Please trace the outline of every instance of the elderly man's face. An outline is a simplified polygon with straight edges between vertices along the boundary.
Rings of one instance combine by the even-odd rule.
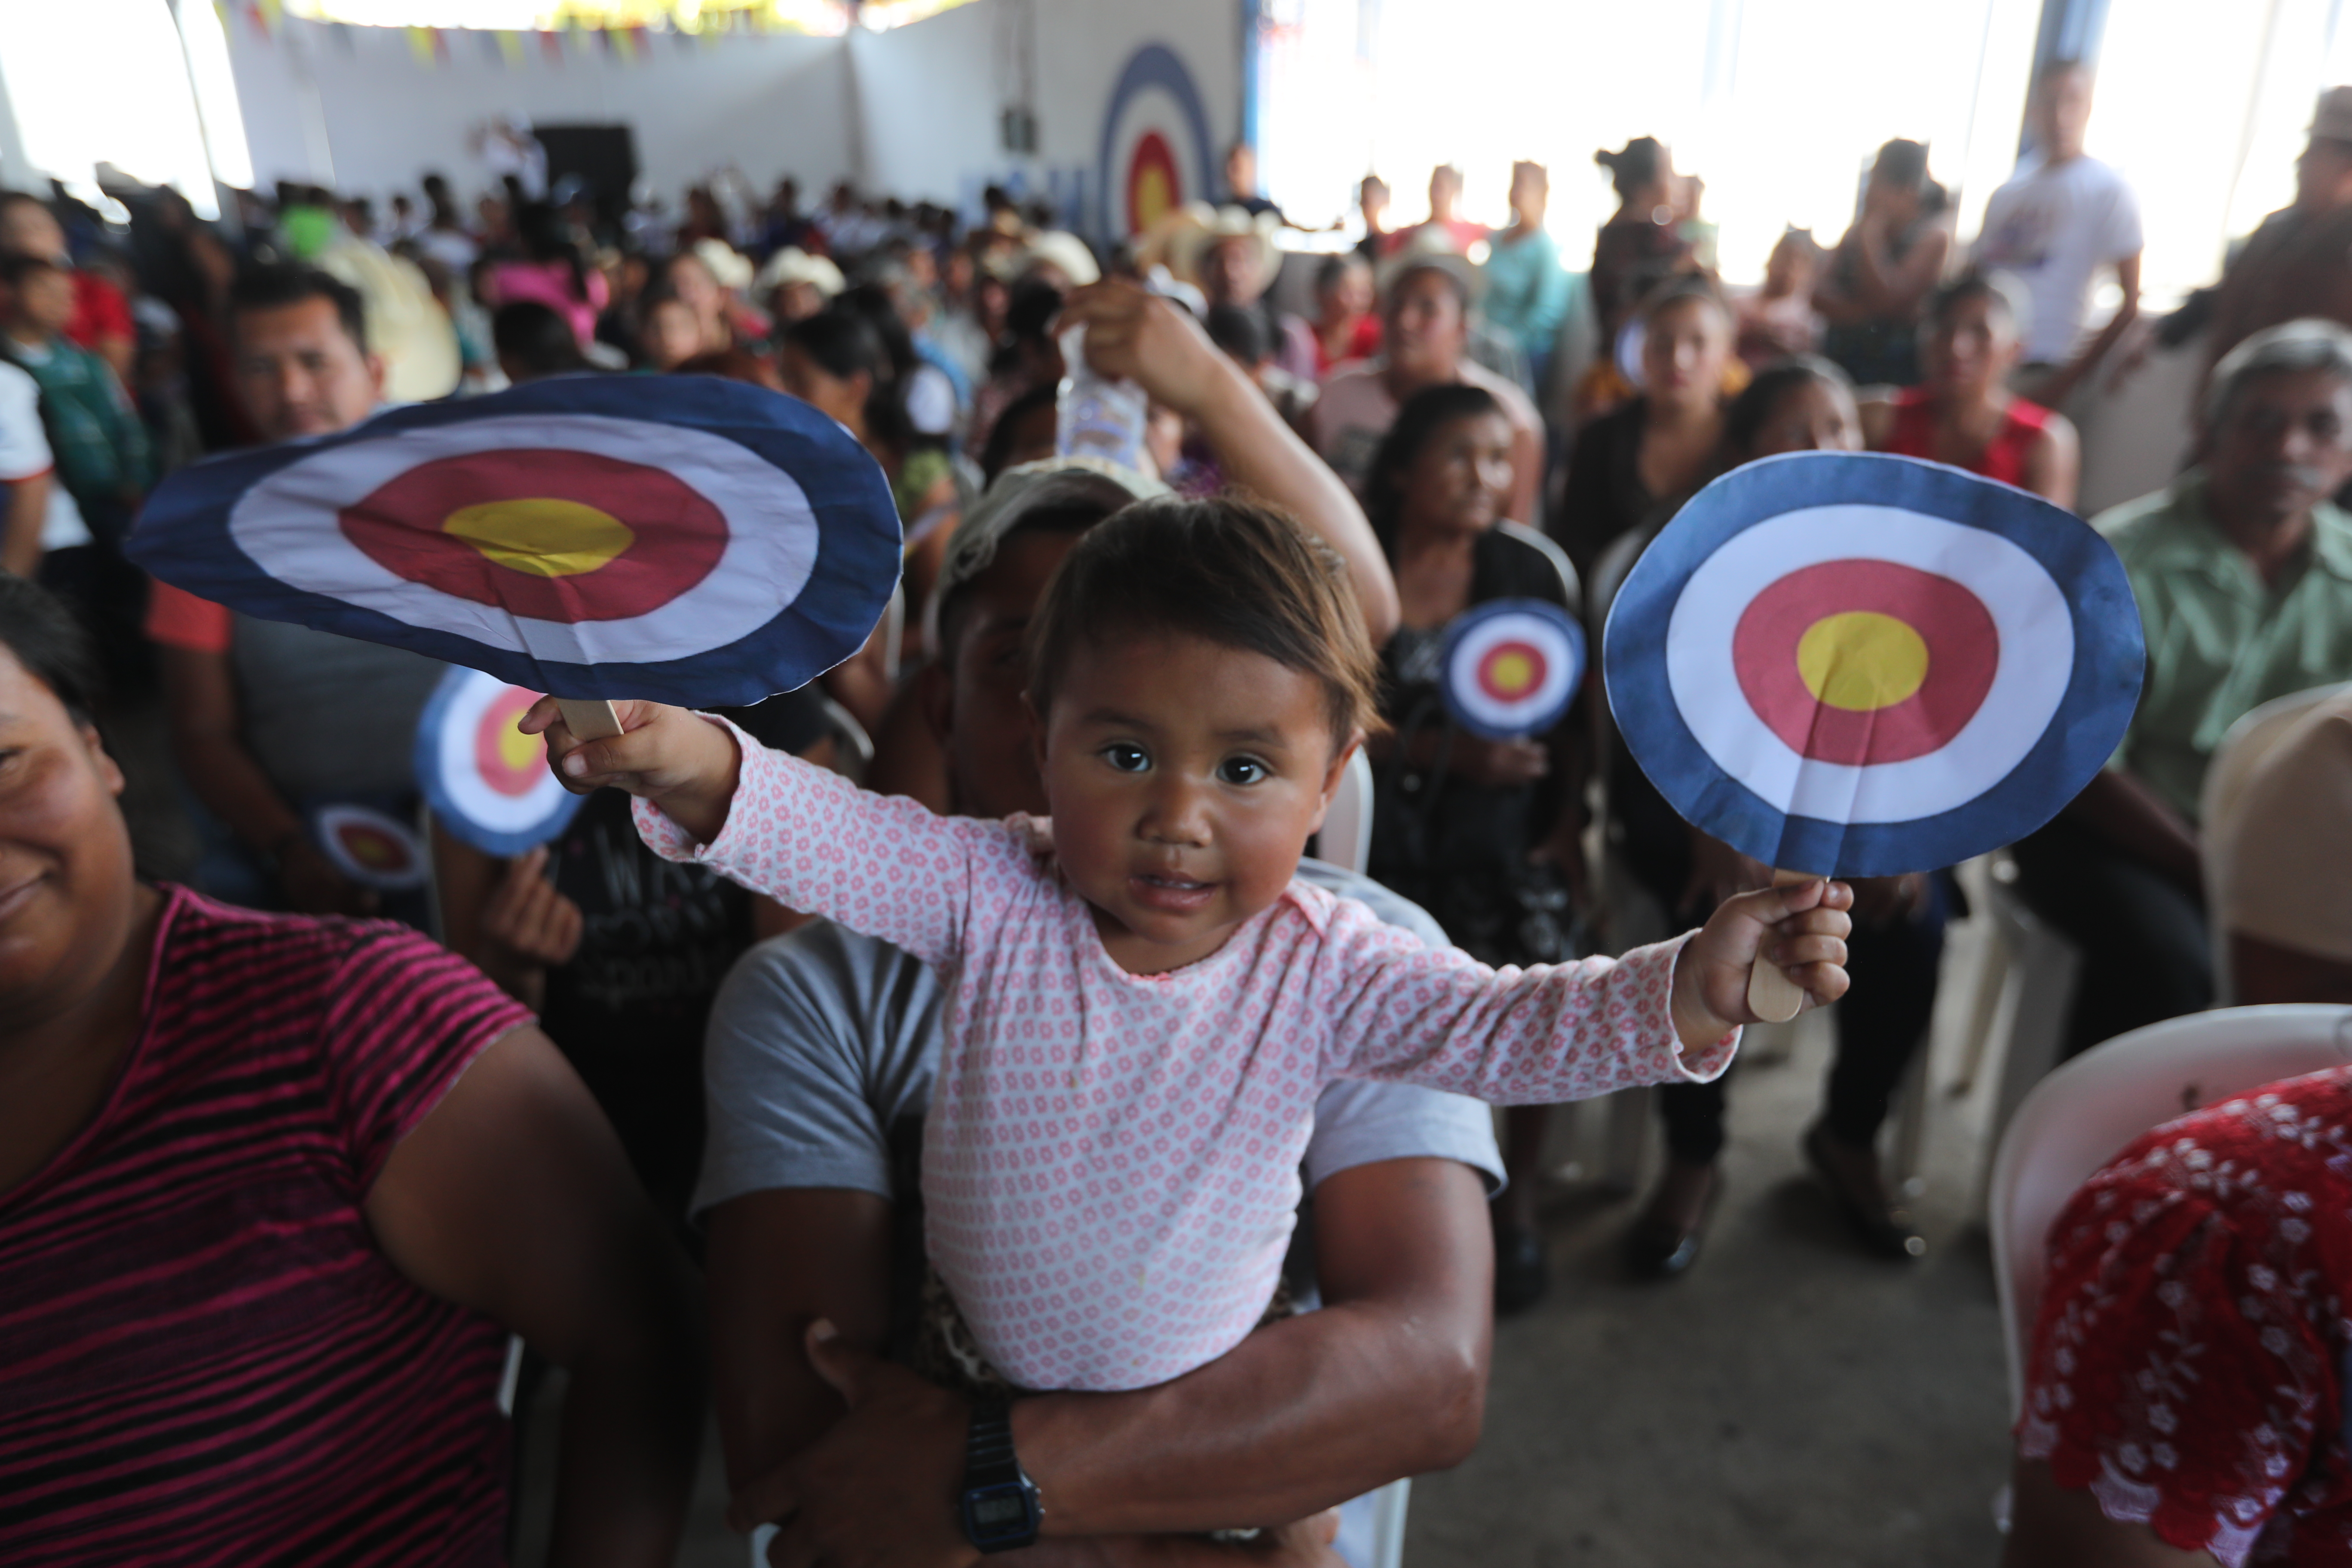
[[[2211,504],[2224,522],[2274,523],[2298,518],[2352,479],[2352,383],[2324,370],[2297,370],[2258,374],[2242,384],[2219,422],[2208,434],[2205,462]]]

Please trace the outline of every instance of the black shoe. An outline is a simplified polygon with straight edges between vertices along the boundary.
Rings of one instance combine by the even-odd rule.
[[[1498,1220],[1495,1224],[1496,1270],[1495,1282],[1495,1311],[1498,1317],[1517,1314],[1538,1303],[1549,1290],[1549,1273],[1546,1251],[1541,1234],[1532,1227]]]
[[[1706,1192],[1696,1222],[1686,1230],[1656,1214],[1657,1194],[1634,1223],[1625,1238],[1626,1262],[1636,1276],[1657,1279],[1675,1279],[1688,1271],[1698,1257],[1706,1227],[1721,1189],[1721,1173],[1710,1169]]]
[[[1856,1239],[1873,1255],[1898,1261],[1916,1260],[1925,1256],[1927,1245],[1906,1209],[1891,1201],[1879,1209],[1857,1200],[1839,1176],[1824,1151],[1825,1128],[1817,1124],[1805,1134],[1801,1146],[1810,1164],[1823,1183]]]

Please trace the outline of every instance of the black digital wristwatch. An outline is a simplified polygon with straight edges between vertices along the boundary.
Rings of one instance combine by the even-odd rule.
[[[983,1554],[1031,1546],[1039,1537],[1043,1510],[1037,1488],[1023,1471],[1014,1452],[1008,1402],[997,1399],[974,1407],[968,1436],[964,1485],[958,1507],[963,1531],[969,1544]]]

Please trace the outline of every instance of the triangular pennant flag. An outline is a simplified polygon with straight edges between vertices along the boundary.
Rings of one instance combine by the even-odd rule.
[[[521,65],[526,58],[521,34],[512,30],[500,29],[495,35],[497,49],[504,62],[510,67]]]
[[[417,64],[432,69],[436,64],[436,44],[434,29],[419,26],[409,26],[404,29],[413,58]]]

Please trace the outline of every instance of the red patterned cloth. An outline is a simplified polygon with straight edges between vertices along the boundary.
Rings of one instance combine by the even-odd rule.
[[[2025,1458],[2048,1460],[2061,1486],[2091,1491],[2110,1519],[2147,1524],[2173,1547],[2207,1550],[2223,1564],[2352,1565],[2352,1464],[2348,1464],[2342,1384],[2352,1333],[2342,1299],[2352,1279],[2352,1068],[2298,1078],[2163,1125],[2132,1145],[2075,1194],[2050,1231],[2050,1276],[2036,1330],[2018,1447]]]

